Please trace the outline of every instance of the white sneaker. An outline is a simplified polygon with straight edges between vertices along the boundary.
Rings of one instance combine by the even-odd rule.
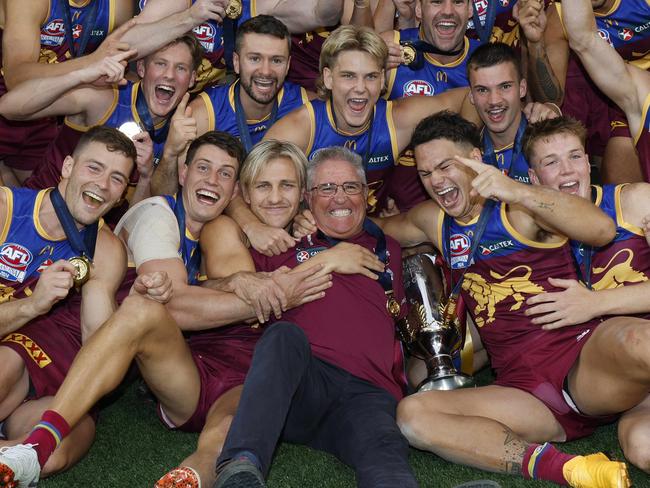
[[[36,487],[39,479],[41,469],[38,460],[37,454],[32,444],[20,444],[13,446],[9,446],[0,448],[0,487],[5,488],[29,488]]]

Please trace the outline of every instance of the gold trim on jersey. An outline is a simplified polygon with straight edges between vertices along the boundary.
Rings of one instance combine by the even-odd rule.
[[[591,185],[591,188],[595,189],[596,193],[596,197],[594,202],[591,202],[595,205],[599,207],[601,206],[603,195],[603,191],[602,186],[598,185]]]
[[[142,122],[138,113],[136,103],[138,90],[140,90],[141,80],[133,84],[131,94],[131,111],[134,119],[140,126],[140,127],[144,128],[144,124]],[[159,129],[163,127],[167,121],[167,118],[163,118],[161,121],[154,125],[154,129]],[[148,111],[149,109],[147,104]],[[146,96],[145,99],[146,102]]]
[[[424,53],[424,57],[426,61],[433,65],[438,67],[449,68],[457,67],[464,61],[467,56],[469,51],[470,45],[469,39],[465,35],[464,40],[464,46],[462,55],[456,60],[446,64],[438,61],[429,53]]]
[[[564,237],[559,243],[544,243],[531,240],[520,233],[512,226],[507,217],[507,204],[503,203],[502,202],[500,214],[502,222],[506,230],[510,233],[513,238],[521,243],[530,247],[544,249],[548,249],[559,248],[566,244],[568,238]]]
[[[111,117],[114,112],[119,100],[119,91],[117,87],[113,87],[113,100],[110,106],[107,110],[98,121],[91,126],[78,125],[70,120],[68,115],[64,119],[64,124],[77,131],[82,132],[87,132],[91,127],[101,125],[105,125],[106,121]]]
[[[57,239],[49,235],[42,225],[40,221],[39,215],[40,209],[42,205],[44,197],[52,190],[52,188],[48,188],[39,191],[36,198],[33,213],[33,222],[38,234],[45,239],[55,242],[62,241],[66,239],[65,235],[61,238]]]
[[[112,32],[115,28],[117,7],[116,6],[116,0],[109,0],[109,8],[108,23],[108,27],[107,34]]]
[[[392,113],[393,105],[392,101],[387,101],[386,114],[386,119],[388,127],[393,159],[393,164],[397,166],[399,159],[399,153],[397,141],[397,135]]]
[[[646,121],[649,125],[650,123],[648,120],[650,117],[650,95],[649,93],[644,102],[641,114],[641,122],[640,127],[633,139],[636,146],[639,141],[645,129],[650,132],[650,127],[646,129]]]
[[[80,8],[86,7],[90,2],[92,0],[83,0],[80,2],[78,2],[74,0],[69,0],[68,2],[71,7]]]
[[[258,14],[257,9],[257,5],[256,0],[250,0],[250,11],[251,15],[250,16],[251,18],[257,16]]]
[[[439,207],[439,214],[437,222],[436,237],[435,237],[437,242],[434,243],[434,245],[438,250],[443,257],[443,261],[447,258],[444,256],[443,235],[443,227],[444,219],[446,215],[443,209]]]
[[[216,129],[215,120],[215,112],[214,107],[211,100],[209,96],[206,92],[202,91],[198,95],[203,101],[205,106],[208,118],[208,131],[212,131]]]
[[[308,157],[312,150],[314,144],[315,136],[315,115],[313,105],[311,101],[304,105],[307,111],[310,124],[309,128],[310,132],[308,144],[305,153]]]
[[[300,87],[301,100],[303,105],[309,102],[309,96],[306,89],[304,87]]]
[[[333,130],[340,135],[347,136],[356,136],[361,135],[368,130],[372,118],[374,120],[376,113],[376,105],[373,107],[371,116],[364,124],[361,128],[354,132],[350,132],[344,131],[338,128],[334,120],[334,117],[330,100],[326,100],[326,111],[329,123]]]
[[[616,214],[616,222],[617,226],[623,228],[632,233],[641,237],[645,237],[645,234],[642,228],[639,227],[626,221],[623,214],[623,210],[621,202],[621,195],[624,187],[629,185],[627,183],[623,184],[616,185],[614,197]]]
[[[612,6],[608,12],[604,13],[600,13],[594,12],[595,17],[604,17],[612,15],[620,6],[621,2],[621,0],[615,0],[614,4]]]
[[[6,212],[5,221],[0,234],[0,243],[4,243],[8,234],[9,229],[11,225],[13,214],[13,193],[10,188],[6,187],[1,187],[4,192],[6,196]]]

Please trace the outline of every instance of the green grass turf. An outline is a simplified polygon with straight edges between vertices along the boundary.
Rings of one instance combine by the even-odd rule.
[[[157,479],[191,453],[196,445],[197,435],[169,431],[157,420],[154,404],[139,397],[134,386],[129,386],[117,400],[102,411],[95,443],[85,459],[69,471],[43,481],[39,486],[46,488],[108,487],[129,488],[151,488]],[[355,486],[353,471],[331,456],[302,446],[283,444],[278,450],[268,482],[270,488],[301,488],[305,487],[346,488]],[[491,479],[497,481],[504,487],[534,486],[545,487],[556,486],[545,482],[530,483],[514,477],[488,473],[448,463],[433,455],[412,449],[410,460],[422,487],[447,488],[466,481],[480,479]],[[617,442],[615,426],[608,426],[598,430],[595,434],[587,439],[564,444],[561,448],[567,452],[580,453],[603,451],[619,459],[623,457]],[[635,487],[650,487],[650,477],[637,469],[631,468],[631,474]],[[484,372],[479,379],[482,384],[490,378]]]

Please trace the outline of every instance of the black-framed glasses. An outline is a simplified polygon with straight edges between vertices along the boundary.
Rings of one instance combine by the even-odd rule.
[[[366,185],[360,182],[345,182],[341,184],[329,183],[323,183],[309,189],[310,192],[316,191],[320,196],[327,197],[334,197],[340,187],[346,195],[357,195],[363,192],[366,186]]]

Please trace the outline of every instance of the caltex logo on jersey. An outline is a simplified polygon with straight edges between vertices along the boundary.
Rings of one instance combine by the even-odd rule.
[[[38,268],[37,270],[40,274],[41,273],[47,269],[47,268],[53,264],[53,263],[52,259],[47,258]]]
[[[623,28],[618,31],[618,36],[621,40],[625,41],[629,41],[633,38],[634,34],[632,30],[627,28]]]
[[[326,249],[325,247],[313,247],[315,248],[301,249],[296,250],[296,258],[297,262],[301,263],[306,261],[318,254]]]
[[[12,243],[6,243],[0,250],[0,277],[8,280],[22,282],[25,277],[27,267],[33,258],[31,252],[26,248],[18,244]]]
[[[405,97],[417,95],[431,96],[434,94],[434,90],[431,84],[423,80],[412,80],[404,85],[403,92]]]
[[[510,3],[509,0],[500,0],[500,2],[501,6],[505,8],[509,6]]]

